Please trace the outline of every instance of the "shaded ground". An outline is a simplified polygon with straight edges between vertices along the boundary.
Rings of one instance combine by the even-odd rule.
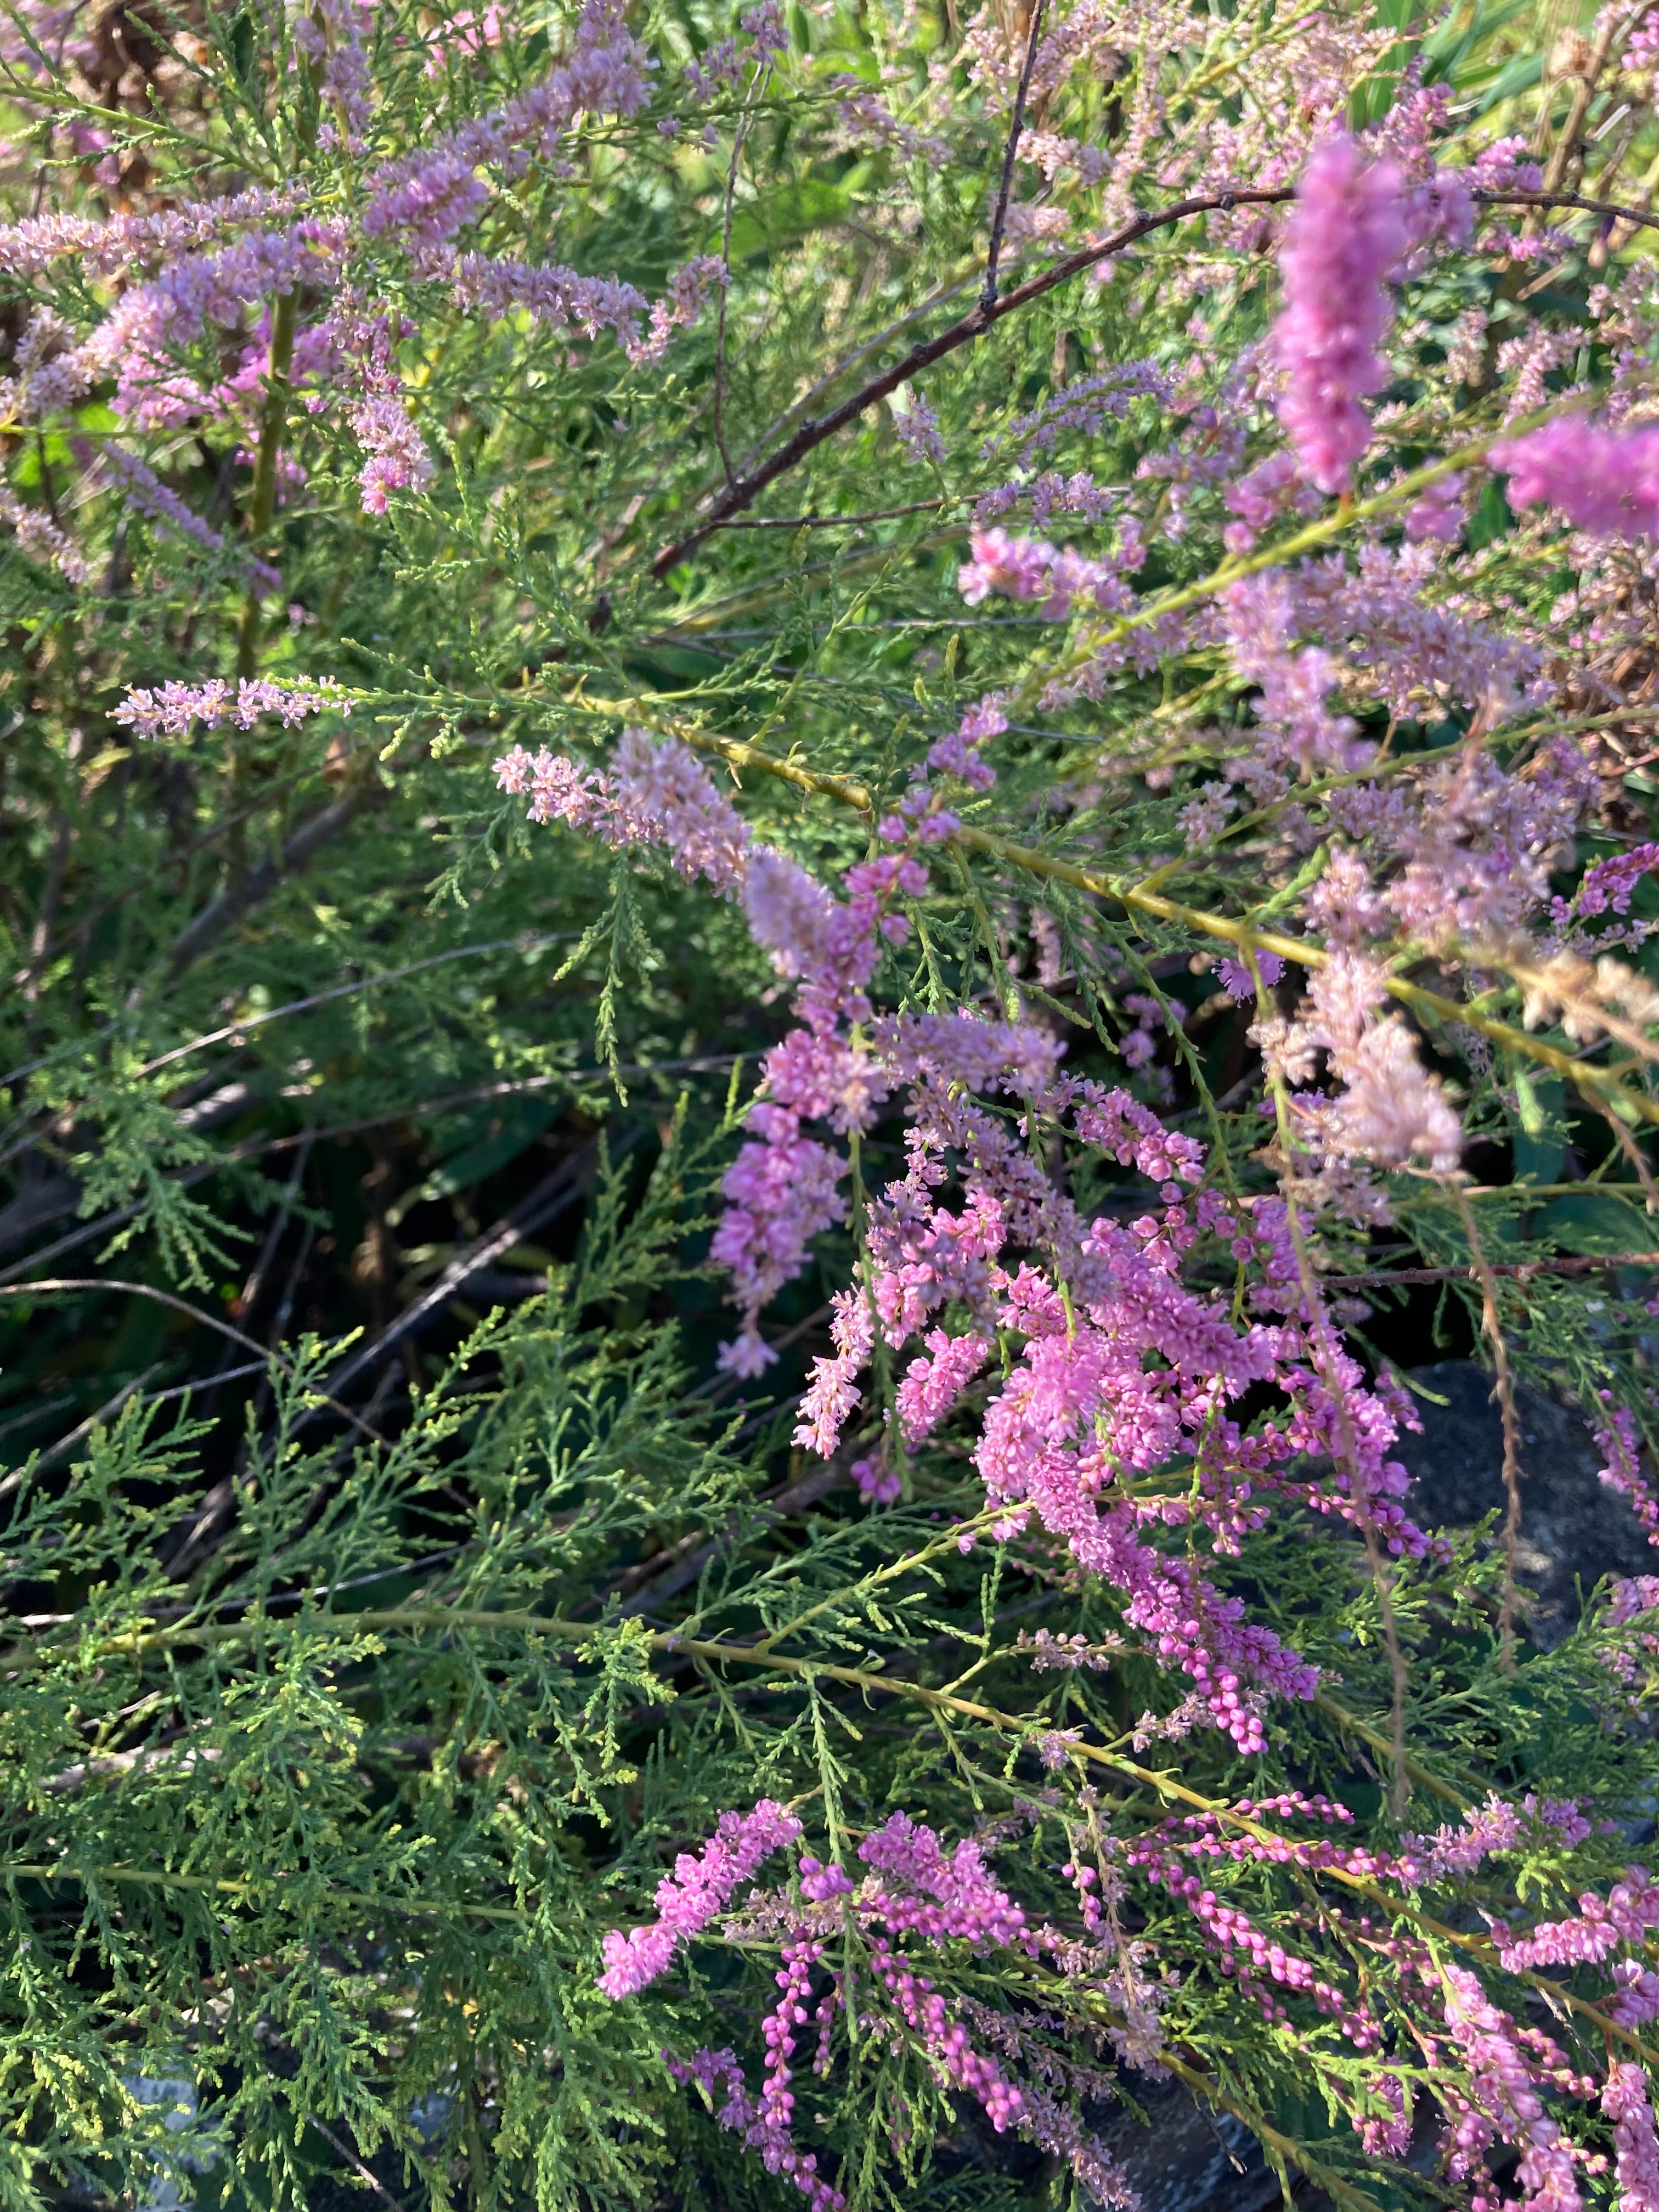
[[[1648,1544],[1628,1503],[1598,1480],[1602,1460],[1581,1413],[1523,1384],[1516,1393],[1522,1436],[1521,1466],[1522,1528],[1516,1577],[1528,1595],[1528,1631],[1541,1648],[1551,1649],[1566,1634],[1598,1580],[1608,1572],[1628,1576],[1659,1571],[1659,1555]],[[1414,1477],[1409,1510],[1424,1526],[1459,1530],[1505,1510],[1501,1420],[1488,1375],[1472,1361],[1451,1360],[1413,1370],[1411,1380],[1447,1403],[1416,1401],[1424,1433],[1403,1437],[1398,1455]]]

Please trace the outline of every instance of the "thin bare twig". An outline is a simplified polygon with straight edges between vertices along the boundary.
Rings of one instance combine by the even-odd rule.
[[[30,959],[22,978],[21,996],[31,1010],[35,1006],[47,964],[47,952],[64,889],[72,844],[72,830],[67,812],[60,808],[41,901],[30,943]]]
[[[146,1406],[153,1407],[200,1393],[205,1395],[207,1391],[221,1385],[268,1371],[267,1358],[257,1360],[219,1370],[205,1382],[194,1379],[146,1395]]]
[[[1579,76],[1561,137],[1552,152],[1542,179],[1542,188],[1547,193],[1558,193],[1582,138],[1584,122],[1598,82],[1615,41],[1620,40],[1643,12],[1642,3],[1621,14],[1609,9],[1600,25],[1587,66]]]
[[[878,374],[843,402],[818,416],[809,418],[774,453],[714,501],[705,520],[655,556],[651,573],[659,580],[687,556],[730,516],[750,506],[762,490],[866,410],[932,364],[984,334],[994,324],[1151,232],[1197,214],[1244,204],[1279,204],[1293,197],[1290,187],[1196,197],[1133,220],[1105,240],[1079,250],[987,307],[978,301],[969,313],[933,338],[918,344],[893,366]]]
[[[435,1282],[373,1340],[349,1355],[327,1378],[334,1389],[343,1389],[359,1375],[379,1365],[395,1346],[451,1298],[465,1280],[495,1261],[535,1230],[546,1225],[580,1196],[582,1176],[597,1153],[597,1144],[591,1141],[563,1161],[492,1228],[448,1265]]]
[[[168,957],[173,974],[188,966],[249,910],[273,891],[285,879],[307,865],[315,854],[341,834],[368,808],[380,802],[385,794],[380,784],[366,777],[355,789],[302,822],[283,843],[279,858],[265,860],[216,897],[175,937]]]
[[[1659,1186],[1644,1156],[1631,1132],[1618,1115],[1601,1100],[1591,1096],[1590,1102],[1607,1122],[1627,1162],[1633,1170],[1643,1189],[1646,1211],[1651,1213],[1659,1213]]]
[[[562,932],[541,937],[525,933],[514,938],[459,947],[388,971],[382,971],[353,982],[333,987],[271,1009],[231,1022],[153,1059],[136,1072],[139,1077],[148,1076],[195,1053],[228,1040],[240,1041],[247,1033],[280,1018],[297,1015],[379,986],[403,980],[459,959],[514,949],[524,954],[579,935],[574,932]]]
[[[744,455],[744,465],[747,468],[756,453],[807,414],[814,403],[852,369],[932,312],[974,287],[978,271],[972,269],[954,282],[937,288],[903,314],[845,354],[772,422]]]
[[[699,1580],[705,1568],[729,1546],[735,1536],[746,1530],[750,1538],[806,1510],[849,1480],[844,1470],[834,1463],[810,1470],[801,1480],[779,1490],[771,1498],[757,1501],[752,1522],[732,1516],[719,1534],[697,1544],[696,1534],[688,1541],[696,1548],[652,1562],[629,1583],[627,1577],[615,1595],[622,1598],[621,1614],[625,1617],[647,1613]]]
[[[344,2142],[313,2113],[307,2112],[304,2116],[306,2124],[313,2129],[356,2173],[362,2181],[395,2212],[406,2212],[402,2202],[390,2191],[358,2154]]]
[[[27,1255],[0,1273],[0,1285],[13,1282],[30,1268],[46,1265],[67,1251],[126,1224],[143,1209],[137,1203],[109,1212],[62,1236],[42,1249]],[[178,1188],[186,1189],[218,1170],[219,1161],[198,1164],[174,1177]],[[72,1186],[69,1195],[43,1218],[51,1220],[71,1211],[80,1197],[80,1186]]]
[[[1493,1395],[1499,1404],[1504,1439],[1503,1473],[1507,1504],[1504,1531],[1504,1586],[1500,1615],[1500,1665],[1508,1672],[1515,1667],[1516,1557],[1521,1529],[1520,1460],[1521,1435],[1507,1346],[1498,1311],[1496,1280],[1480,1241],[1473,1207],[1462,1186],[1455,1190],[1456,1203],[1469,1248],[1472,1268],[1481,1286],[1483,1329],[1492,1348],[1495,1372]]]
[[[183,1299],[152,1285],[117,1278],[64,1279],[52,1278],[0,1287],[0,1297],[31,1297],[71,1292],[118,1292],[147,1298],[181,1315],[198,1325],[215,1331],[272,1361],[297,1379],[299,1370],[281,1352],[261,1346],[256,1340]],[[313,1385],[307,1386],[315,1395],[377,1443],[386,1444],[387,1439],[361,1419],[352,1410]]]
[[[1153,232],[1200,214],[1229,211],[1237,206],[1282,204],[1295,197],[1292,187],[1247,189],[1193,197],[1133,219],[1109,237],[1078,250],[986,307],[982,300],[965,316],[873,378],[836,407],[805,422],[773,453],[715,500],[705,519],[654,556],[651,574],[659,580],[686,558],[731,516],[749,507],[764,489],[871,407],[933,363],[982,336],[994,324]],[[1544,193],[1507,189],[1471,194],[1482,205],[1534,205],[1572,208],[1659,228],[1659,216],[1617,204],[1568,193]]]
[[[252,1317],[294,1208],[299,1198],[313,1149],[313,1133],[308,1130],[294,1161],[286,1186],[270,1222],[258,1259],[244,1285],[240,1310],[240,1316]],[[284,1315],[295,1277],[291,1273],[289,1290],[270,1340],[280,1343],[285,1332]],[[230,1355],[228,1346],[222,1357],[219,1372],[204,1386],[204,1395],[211,1392],[228,1370]],[[296,1273],[310,1248],[310,1233],[302,1240],[301,1258],[296,1263]]]
[[[725,400],[727,313],[730,283],[730,252],[735,208],[735,192],[743,150],[757,102],[765,89],[771,73],[769,60],[759,75],[739,115],[734,134],[724,202],[713,399],[713,431],[728,488],[734,487],[738,480],[727,447],[725,432]]]
[[[156,1362],[125,1386],[33,1462],[33,1466],[15,1470],[0,1481],[0,1499],[6,1498],[21,1486],[27,1475],[37,1474],[67,1455],[96,1425],[116,1415],[131,1398],[140,1392],[161,1364]]]
[[[1038,47],[1043,9],[1043,0],[1033,0],[1024,54],[1003,158],[999,189],[991,225],[985,276],[980,295],[980,308],[988,313],[995,307],[998,296],[998,271],[1019,139],[1023,128],[1025,106]]]
[[[908,516],[915,514],[937,511],[944,501],[935,499],[885,509],[849,514],[827,515],[807,514],[778,518],[731,518],[714,526],[724,529],[786,529],[842,527]]]
[[[298,292],[292,289],[278,294],[271,318],[262,416],[247,520],[248,544],[259,548],[269,532],[276,512],[279,459],[286,428],[291,368],[298,313]],[[260,628],[261,595],[256,571],[251,577],[239,629],[237,675],[242,680],[252,678],[257,668]]]
[[[230,1164],[292,1150],[311,1141],[339,1139],[420,1115],[436,1114],[469,1104],[526,1095],[586,1081],[641,1078],[659,1074],[727,1073],[738,1061],[753,1054],[724,1054],[658,1061],[576,1068],[540,1076],[503,1079],[415,1102],[343,1124],[319,1127],[274,1138],[255,1138],[233,1146],[213,1161],[195,1164],[173,1179],[180,1189],[191,1188]],[[125,1225],[143,1209],[135,1203],[98,1217],[0,1272],[0,1287],[85,1243]],[[56,1218],[70,1210],[79,1194],[77,1187],[45,1219]]]
[[[1566,1275],[1613,1270],[1626,1267],[1659,1267],[1659,1251],[1565,1257],[1528,1262],[1488,1263],[1486,1272],[1495,1278],[1510,1279],[1524,1284],[1540,1276]],[[1363,1273],[1322,1278],[1322,1287],[1328,1291],[1354,1291],[1398,1285],[1418,1286],[1443,1284],[1468,1279],[1474,1271],[1463,1265],[1377,1270]]]
[[[465,1104],[525,1095],[576,1082],[606,1080],[617,1075],[629,1079],[656,1074],[726,1073],[744,1058],[758,1057],[758,1053],[702,1055],[678,1060],[562,1070],[546,1075],[504,1079],[404,1105],[389,1112],[342,1124],[319,1127],[314,1133],[320,1139],[341,1139],[407,1118],[447,1111]],[[290,1134],[278,1138],[254,1139],[226,1153],[225,1161],[234,1161],[289,1149],[303,1141],[302,1135]]]

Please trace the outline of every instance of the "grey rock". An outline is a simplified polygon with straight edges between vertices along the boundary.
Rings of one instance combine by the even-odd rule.
[[[1521,1469],[1522,1529],[1516,1559],[1516,1580],[1530,1596],[1526,1607],[1528,1633],[1544,1650],[1559,1644],[1578,1618],[1578,1583],[1586,1599],[1602,1576],[1659,1571],[1659,1556],[1649,1544],[1627,1503],[1598,1480],[1602,1461],[1580,1411],[1523,1383],[1516,1394],[1522,1432]],[[1402,1435],[1396,1454],[1413,1476],[1407,1509],[1421,1526],[1456,1531],[1479,1523],[1488,1512],[1505,1513],[1502,1425],[1490,1375],[1472,1361],[1451,1360],[1411,1370],[1411,1379],[1449,1402],[1443,1407],[1413,1396],[1424,1431]]]
[[[195,2083],[190,2077],[125,2075],[122,2084],[138,2106],[161,2111],[162,2130],[174,2139],[168,2158],[155,2160],[150,2181],[136,2200],[140,2212],[182,2212],[190,2197],[180,2188],[181,2178],[186,2178],[210,2172],[218,2162],[222,2147],[216,2124],[204,2122]]]
[[[1174,2079],[1160,2083],[1137,2074],[1129,2085],[1150,2125],[1120,2106],[1096,2130],[1139,2195],[1143,2212],[1262,2212],[1282,2202],[1282,2191],[1255,2139],[1240,2122],[1225,2114],[1210,2114]]]

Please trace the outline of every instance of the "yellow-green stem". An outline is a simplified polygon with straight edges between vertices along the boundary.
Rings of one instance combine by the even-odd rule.
[[[1146,890],[1143,884],[1122,885],[1097,872],[965,823],[954,833],[954,843],[1044,878],[1059,881],[1139,913],[1179,924],[1242,951],[1270,951],[1310,969],[1323,967],[1330,956],[1317,944],[1186,905]],[[1618,1072],[1588,1065],[1571,1053],[1463,1003],[1391,975],[1384,980],[1388,993],[1421,1016],[1462,1025],[1614,1102],[1635,1117],[1659,1126],[1659,1102],[1620,1083]],[[660,715],[650,699],[597,700],[574,696],[563,702],[566,710],[635,722],[731,762],[839,800],[866,816],[874,811],[869,792],[854,779],[814,770],[747,743]]]
[[[1028,1719],[913,1681],[871,1670],[758,1651],[754,1647],[685,1637],[671,1629],[642,1639],[649,1650],[712,1665],[747,1664],[805,1680],[833,1682],[869,1696],[891,1695],[1022,1738],[1030,1730]],[[1659,2051],[1556,1980],[1506,1966],[1491,1938],[1452,1929],[1368,1877],[1336,1865],[1304,1868],[1312,1876],[1330,1880],[1382,1910],[1540,1991],[1553,2005],[1584,2017],[1599,2031],[1659,2071]],[[547,1636],[579,1646],[605,1636],[605,1626],[532,1613],[428,1607],[362,1612],[343,1616],[308,1615],[284,1623],[262,1618],[257,1626],[266,1635],[283,1628],[315,1630],[322,1620],[332,1620],[355,1638],[410,1629],[474,1629]],[[1079,1741],[1067,1747],[1073,1759],[1109,1770],[1170,1802],[1186,1806],[1267,1845],[1282,1840],[1250,1816],[1113,1751]],[[192,1643],[207,1646],[247,1639],[256,1624],[243,1622],[178,1627],[107,1638],[81,1655],[89,1661],[157,1653]],[[15,1647],[0,1657],[0,1674],[33,1669],[70,1652],[39,1645]]]

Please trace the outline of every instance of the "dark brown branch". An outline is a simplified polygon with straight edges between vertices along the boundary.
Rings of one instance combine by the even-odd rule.
[[[1565,208],[1589,212],[1641,226],[1659,228],[1659,216],[1623,204],[1560,191],[1515,189],[1473,192],[1472,197],[1480,204]]]
[[[655,556],[652,574],[660,580],[733,514],[745,509],[771,483],[868,409],[925,369],[986,333],[994,324],[1152,232],[1193,216],[1245,204],[1279,204],[1294,197],[1291,187],[1195,197],[1135,219],[1104,241],[1078,250],[986,307],[982,301],[945,331],[913,348],[900,362],[874,377],[839,405],[805,422],[756,470],[716,497],[705,520]]]
[[[1545,191],[1557,191],[1567,175],[1581,143],[1583,127],[1597,84],[1615,41],[1620,42],[1643,12],[1642,0],[1621,14],[1608,9],[1603,15],[1589,62],[1580,74],[1562,136],[1551,154],[1542,180]],[[1547,121],[1549,102],[1545,100],[1544,120]]]
[[[313,2129],[369,2188],[394,2212],[405,2212],[401,2201],[391,2192],[361,2156],[312,2112],[304,2114],[305,2124]]]
[[[76,1279],[52,1278],[0,1288],[0,1297],[33,1297],[65,1292],[96,1293],[115,1292],[140,1297],[160,1304],[271,1361],[290,1375],[298,1375],[293,1362],[277,1350],[263,1346],[253,1338],[185,1300],[150,1285],[112,1278]],[[387,1440],[358,1417],[352,1410],[312,1384],[306,1387],[357,1429],[380,1444]]]
[[[925,512],[937,512],[944,501],[935,499],[882,510],[872,510],[850,514],[821,515],[811,514],[786,517],[731,519],[715,527],[732,529],[787,529],[843,527],[906,516]]]
[[[461,1286],[535,1231],[544,1227],[582,1195],[584,1179],[598,1152],[597,1144],[590,1141],[565,1160],[538,1183],[490,1230],[449,1263],[440,1277],[376,1338],[351,1354],[326,1378],[333,1390],[341,1390],[365,1371],[380,1365],[402,1340],[456,1295]]]
[[[850,1480],[843,1467],[835,1463],[816,1468],[759,1504],[750,1521],[734,1515],[718,1534],[698,1544],[695,1534],[688,1540],[694,1548],[647,1563],[642,1574],[635,1577],[631,1594],[627,1581],[617,1595],[622,1596],[621,1616],[628,1617],[647,1613],[698,1582],[706,1566],[723,1553],[740,1531],[751,1540],[788,1519],[800,1515]]]
[[[730,486],[715,499],[705,520],[658,553],[653,562],[652,574],[659,580],[733,516],[750,506],[763,490],[821,445],[895,390],[933,364],[982,336],[996,323],[1155,231],[1200,214],[1228,211],[1237,206],[1281,204],[1295,198],[1293,188],[1250,189],[1194,197],[1136,218],[1106,240],[1079,249],[988,306],[981,301],[967,314],[870,380],[837,406],[805,422],[750,474]],[[1574,194],[1508,189],[1471,193],[1477,204],[1570,207],[1659,229],[1659,216],[1623,205]]]
[[[319,850],[343,831],[366,809],[385,796],[378,782],[368,781],[301,823],[284,842],[279,860],[266,860],[217,896],[175,938],[168,957],[174,974],[190,964],[250,909],[273,891],[284,879],[301,870]]]
[[[990,229],[986,271],[980,296],[980,309],[988,313],[996,304],[998,295],[998,270],[1019,138],[1023,127],[1025,106],[1037,52],[1043,9],[1043,0],[1033,0],[1026,46],[1005,150],[996,203]]]

